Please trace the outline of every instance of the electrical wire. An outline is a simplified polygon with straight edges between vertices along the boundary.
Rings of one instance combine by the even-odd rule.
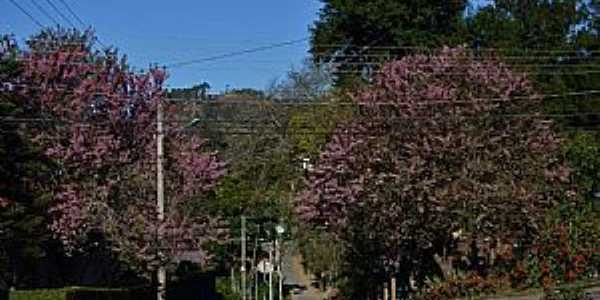
[[[21,12],[27,16],[37,25],[42,29],[43,29],[46,27],[40,22],[31,14],[21,6],[14,0],[9,0],[12,4],[18,8]]]
[[[342,44],[315,44],[310,46],[314,48],[328,48],[333,49],[344,48],[349,49],[356,48],[357,51],[362,50],[366,47],[376,50],[419,50],[438,51],[444,49],[444,47],[409,46],[395,46],[391,45],[385,46],[363,45]],[[481,48],[466,48],[478,52],[513,52],[536,53],[579,53],[583,50],[573,49],[555,49],[533,48],[513,48],[503,47],[505,48],[497,47],[485,47]],[[600,53],[600,50],[586,50],[585,53]]]
[[[308,40],[308,38],[303,38],[295,40],[272,44],[264,46],[231,52],[213,56],[192,60],[169,64],[164,67],[168,68],[178,68],[194,64],[209,62],[238,56],[271,50],[273,49],[286,47],[303,42]]]
[[[76,27],[71,21],[71,20],[66,17],[51,1],[52,0],[46,0],[46,1],[57,14],[64,20],[73,28],[77,28]]]
[[[57,26],[60,26],[59,22],[52,16],[48,13],[46,9],[45,9],[34,0],[31,0],[31,3],[41,12]]]
[[[59,0],[62,4],[67,10],[71,15],[72,16],[76,19],[83,28],[87,27],[87,26],[82,20],[71,8],[64,0]]]
[[[235,135],[260,134],[259,130],[281,130],[281,126],[270,121],[228,120],[208,119],[203,120],[197,125],[204,126],[215,125],[218,133]],[[570,97],[586,97],[600,94],[600,90],[583,91],[566,93],[510,97],[510,99],[490,98],[471,99],[467,101],[456,100],[452,101],[444,100],[424,103],[423,107],[432,105],[455,104],[468,104],[475,105],[482,102],[501,103],[511,103],[511,100],[527,100],[558,99]],[[318,102],[314,103],[298,102],[267,102],[263,101],[245,102],[200,102],[193,100],[197,104],[204,104],[222,106],[238,106],[259,105],[269,108],[280,108],[288,106],[317,107],[322,106],[339,107],[349,107],[374,106],[369,104]],[[491,117],[510,118],[579,119],[585,119],[600,123],[600,112],[581,112],[576,108],[577,112],[557,113],[524,113],[491,115]],[[23,124],[31,124],[35,123],[46,124],[75,124],[83,126],[115,126],[116,123],[104,121],[99,122],[71,121],[61,121],[53,119],[35,118],[22,118],[6,116],[0,118],[0,124],[14,123]],[[319,132],[315,126],[291,126],[292,134],[331,134],[330,130]],[[165,125],[190,124],[190,119],[168,119],[164,119]],[[436,116],[403,117],[395,117],[399,120],[430,119]],[[179,99],[167,98],[165,102],[176,103],[187,103],[193,101],[188,99]],[[402,104],[381,103],[377,105],[401,108]],[[129,122],[136,122],[136,120],[124,120],[125,124]],[[146,123],[150,125],[156,123],[152,120]],[[481,116],[472,116],[476,118]],[[288,128],[287,133],[290,133]]]
[[[540,68],[540,70],[513,70],[513,73],[519,75],[544,76],[566,76],[587,75],[600,74],[600,65],[586,64],[572,65],[550,64],[514,64],[516,65],[507,64],[508,67]],[[380,74],[383,72],[377,68],[369,70],[336,69],[329,71],[332,75],[347,74],[370,75]],[[385,64],[373,63],[349,63],[352,65],[371,67],[383,66]],[[465,74],[461,72],[438,72],[434,75],[457,76],[462,76]],[[226,68],[211,67],[209,68],[203,68],[204,71],[221,71],[236,70],[238,69]],[[85,62],[71,62],[63,64],[69,66],[88,65]],[[255,67],[255,69],[263,71],[276,71],[276,69],[264,68]],[[53,60],[47,59],[37,59],[36,62],[53,62]],[[27,58],[20,58],[16,61],[25,62],[32,60]],[[432,64],[420,64],[416,66],[424,67],[429,66],[435,66]],[[581,68],[583,70],[577,70],[577,68]],[[550,70],[550,68],[554,68],[554,70]]]

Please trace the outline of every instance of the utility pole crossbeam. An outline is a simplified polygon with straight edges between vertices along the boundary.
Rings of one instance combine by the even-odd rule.
[[[157,111],[157,217],[160,229],[160,224],[164,221],[165,214],[164,209],[164,183],[163,160],[164,153],[163,144],[164,135],[163,124],[163,116],[162,105],[159,100]],[[161,263],[158,268],[157,273],[158,286],[157,295],[157,300],[165,300],[166,284],[166,267]],[[162,240],[162,234],[159,228],[158,236],[159,248]],[[161,249],[159,249],[159,259],[161,259]]]

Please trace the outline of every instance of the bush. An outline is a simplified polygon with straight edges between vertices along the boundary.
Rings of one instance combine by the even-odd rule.
[[[88,288],[65,288],[63,289],[33,290],[27,291],[15,291],[10,294],[10,300],[146,300],[155,299],[155,294],[154,289],[148,288],[118,289]]]
[[[231,281],[226,277],[220,277],[222,278],[217,278],[216,285],[217,292],[222,296],[222,299],[227,300],[231,300],[242,299],[241,295],[237,291],[233,291],[231,288]]]
[[[584,299],[585,292],[583,287],[579,286],[570,286],[568,287],[559,288],[552,290],[552,289],[545,291],[544,300],[577,300]]]

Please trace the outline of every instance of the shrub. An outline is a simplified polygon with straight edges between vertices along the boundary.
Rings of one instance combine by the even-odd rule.
[[[230,300],[241,299],[241,295],[236,291],[231,290],[231,282],[228,278],[222,277],[223,278],[218,278],[216,282],[216,286],[217,292],[221,295],[224,300]]]
[[[421,289],[418,294],[413,297],[416,299],[440,300],[462,298],[466,297],[470,299],[475,296],[492,295],[497,291],[508,284],[508,278],[503,276],[493,276],[483,277],[475,273],[469,273],[461,276],[445,280],[437,279],[427,281],[427,287]]]
[[[583,288],[579,286],[572,286],[570,287],[558,288],[553,290],[549,290],[545,291],[544,300],[577,300],[584,299],[585,292]]]

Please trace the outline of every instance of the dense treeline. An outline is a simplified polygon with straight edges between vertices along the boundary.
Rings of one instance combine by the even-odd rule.
[[[274,225],[286,218],[308,268],[322,280],[342,287],[346,299],[372,299],[393,276],[404,296],[441,299],[512,288],[542,287],[594,278],[600,266],[600,223],[589,194],[600,187],[600,96],[599,33],[597,1],[565,0],[508,1],[497,0],[477,8],[467,1],[370,0],[366,1],[325,0],[318,19],[311,28],[311,56],[303,68],[293,70],[268,90],[234,89],[211,99],[209,83],[167,91],[161,89],[165,71],[157,68],[146,74],[132,74],[116,52],[93,52],[87,34],[44,32],[25,48],[19,49],[10,37],[3,38],[0,53],[0,132],[0,286],[36,287],[85,283],[108,285],[149,282],[148,276],[161,262],[175,266],[186,250],[202,250],[196,259],[220,271],[238,270],[240,217],[247,216],[249,241],[272,238]],[[178,119],[167,142],[167,191],[171,196],[169,220],[160,226],[154,218],[153,147],[155,104],[164,97],[204,100],[178,103],[166,108],[167,116]],[[62,273],[65,280],[38,282],[31,280],[41,272],[78,264],[97,257],[103,274],[74,280],[75,275],[93,271],[73,269]],[[168,230],[170,242],[157,241],[153,232]],[[280,101],[303,105],[279,106]],[[166,249],[167,255],[156,255],[158,249]],[[31,122],[42,117],[48,123]],[[63,93],[65,87],[76,93]]]

